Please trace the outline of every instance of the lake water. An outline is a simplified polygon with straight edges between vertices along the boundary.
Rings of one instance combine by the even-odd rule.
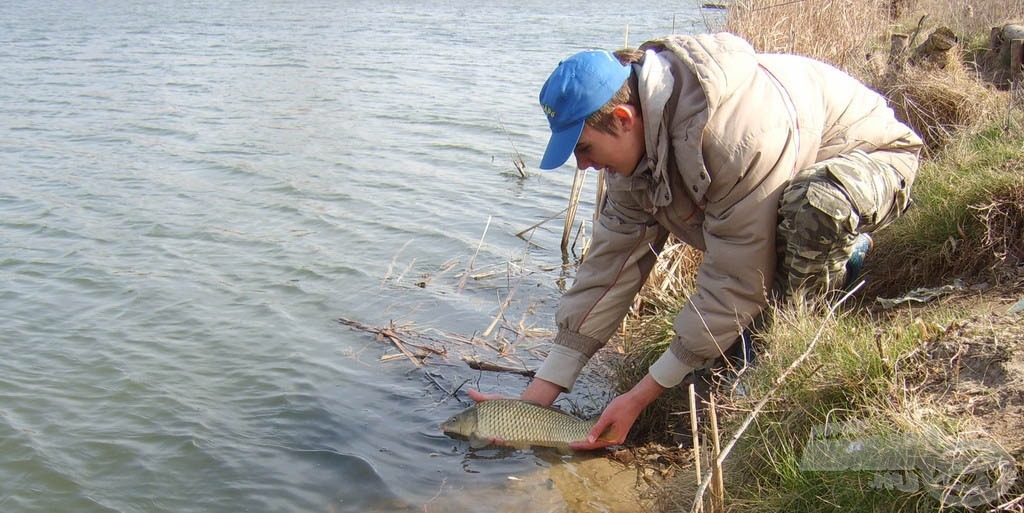
[[[491,341],[517,340],[527,361],[543,339],[513,337],[509,325],[548,330],[560,287],[572,272],[562,268],[560,218],[532,230],[529,244],[515,234],[565,209],[572,179],[571,166],[547,174],[536,169],[549,131],[535,99],[540,86],[559,59],[581,49],[622,47],[657,35],[706,31],[696,4],[566,0],[559,2],[284,0],[219,1],[121,0],[16,0],[0,3],[0,407],[0,512],[332,512],[406,508],[412,511],[566,510],[556,490],[517,492],[509,485],[564,463],[556,454],[477,450],[439,434],[438,422],[465,407],[465,396],[445,393],[462,386],[515,394],[527,383],[518,375],[473,372],[453,354],[417,369],[408,359],[380,360],[397,351],[366,332],[337,324],[340,317],[377,327],[405,323],[412,331],[453,333],[482,339],[509,294],[515,292]],[[521,179],[510,160],[517,150],[526,160],[528,176]],[[585,193],[580,216],[592,212],[592,194]],[[474,277],[463,284],[461,276],[472,261]]]

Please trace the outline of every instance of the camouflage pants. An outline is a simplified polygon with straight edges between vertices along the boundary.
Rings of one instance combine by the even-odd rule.
[[[874,160],[864,152],[857,151],[826,160],[798,173],[787,187],[780,202],[776,247],[779,253],[773,287],[777,300],[809,299],[815,295],[841,289],[846,277],[845,266],[853,250],[853,243],[859,233],[873,232],[888,225],[902,214],[910,202],[910,185],[890,164]]]

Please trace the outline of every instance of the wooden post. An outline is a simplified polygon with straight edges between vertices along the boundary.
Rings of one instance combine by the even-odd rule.
[[[1024,70],[1022,70],[1022,60],[1024,60],[1024,39],[1015,39],[1010,42],[1010,76],[1011,82],[1019,82],[1024,74]]]
[[[989,45],[990,43],[989,49],[994,52],[998,52],[1001,48],[1002,36],[1002,27],[994,27],[990,30]]]
[[[891,35],[891,45],[887,64],[889,73],[894,74],[899,74],[904,70],[906,59],[905,55],[908,44],[909,38],[908,34],[901,34],[895,33]]]
[[[1010,66],[1013,58],[1012,48],[1014,40],[1024,39],[1024,25],[1018,24],[1008,24],[1001,27],[997,40],[999,56],[1003,65]],[[1011,74],[1014,72],[1011,68]]]

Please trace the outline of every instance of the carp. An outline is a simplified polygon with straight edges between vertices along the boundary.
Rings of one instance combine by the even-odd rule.
[[[584,420],[555,408],[542,406],[533,402],[515,399],[493,399],[480,402],[453,416],[441,424],[441,430],[449,436],[468,439],[471,448],[477,449],[492,444],[508,445],[520,449],[532,446],[552,447],[564,451],[569,449],[569,443],[586,441],[589,432],[598,419]]]

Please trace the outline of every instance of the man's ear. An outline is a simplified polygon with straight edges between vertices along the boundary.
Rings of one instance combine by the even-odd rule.
[[[620,104],[613,109],[612,114],[613,119],[617,120],[620,125],[626,130],[631,130],[635,124],[640,122],[639,114],[633,106],[628,104]]]

